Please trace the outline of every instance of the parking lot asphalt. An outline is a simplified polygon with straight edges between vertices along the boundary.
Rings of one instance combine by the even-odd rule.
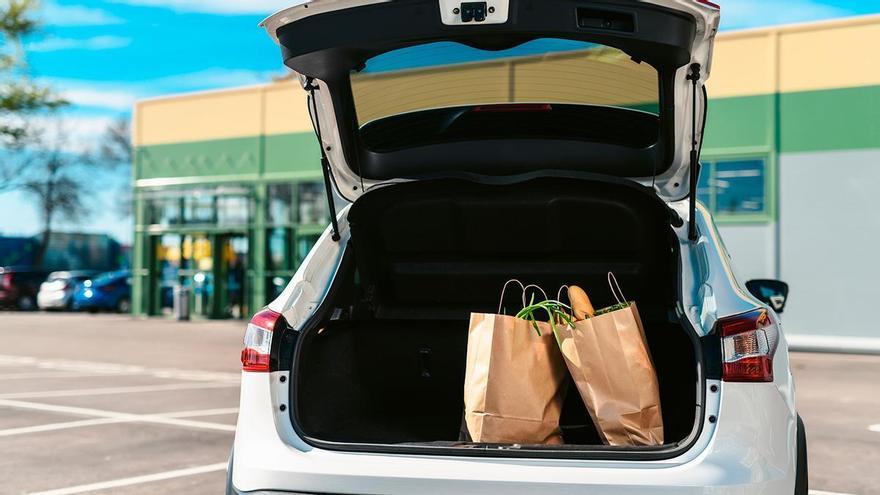
[[[226,459],[231,445],[238,408],[239,360],[243,322],[187,322],[135,319],[126,316],[53,313],[0,313],[0,424],[0,493],[89,494],[218,494],[224,491]],[[798,389],[798,408],[805,421],[809,438],[811,486],[814,494],[880,494],[880,401],[876,382],[880,374],[880,356],[864,356],[797,353],[791,358]]]

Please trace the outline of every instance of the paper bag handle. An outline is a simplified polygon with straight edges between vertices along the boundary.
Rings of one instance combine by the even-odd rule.
[[[562,294],[564,288],[567,296],[569,296],[569,285],[561,285],[557,293],[557,297],[556,301],[562,304]],[[563,308],[562,311],[571,317],[573,317],[574,313],[573,307],[570,312],[566,312]],[[569,306],[572,305],[570,297],[569,298]]]
[[[609,287],[612,293],[618,304],[625,304],[627,301],[613,272],[609,271],[607,276]]]
[[[504,285],[502,289],[498,307],[497,314],[501,314],[505,292],[509,284],[513,282],[519,284],[522,290],[522,304],[524,308],[527,304],[526,299],[526,293],[529,288],[534,288],[541,292],[545,300],[547,299],[547,295],[545,291],[539,286],[535,284],[524,285],[522,282],[517,279],[509,279]]]

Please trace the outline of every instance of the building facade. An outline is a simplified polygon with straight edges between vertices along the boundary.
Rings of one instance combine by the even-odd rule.
[[[865,328],[871,301],[880,297],[876,281],[880,272],[872,251],[880,236],[880,224],[871,219],[871,193],[880,183],[880,62],[873,48],[880,43],[880,15],[719,34],[709,87],[710,102],[699,197],[713,212],[742,279],[777,278],[790,282],[792,291],[784,322],[793,334],[880,336],[880,330]],[[304,93],[291,81],[256,87],[151,100],[139,103],[135,111],[136,177],[135,310],[141,314],[163,314],[170,304],[170,287],[178,283],[193,287],[193,311],[209,317],[242,316],[264,304],[284,285],[326,221],[318,150],[307,114]]]
[[[191,311],[194,317],[219,318],[246,316],[281,291],[328,221],[317,146],[305,106],[305,96],[292,81],[256,87],[192,94],[139,102],[135,108],[133,125],[135,193],[135,234],[133,292],[133,312],[142,315],[162,315],[171,313],[173,286],[189,287]]]

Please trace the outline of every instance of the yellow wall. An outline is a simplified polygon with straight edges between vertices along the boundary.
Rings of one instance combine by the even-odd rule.
[[[880,85],[880,55],[876,52],[880,42],[880,14],[846,19],[725,33],[719,35],[716,42],[712,73],[708,86],[712,98],[764,94],[778,92],[791,92]]]
[[[253,136],[263,134],[271,135],[298,132],[312,132],[312,127],[308,114],[304,93],[296,81],[285,81],[271,84],[226,90],[205,92],[141,101],[136,104],[134,113],[133,140],[135,146],[143,146]]]

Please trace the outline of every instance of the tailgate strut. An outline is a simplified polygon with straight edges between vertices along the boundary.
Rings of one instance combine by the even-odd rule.
[[[698,239],[698,234],[696,226],[696,211],[697,189],[700,171],[701,166],[699,162],[702,140],[698,144],[697,135],[697,112],[696,108],[697,100],[697,88],[699,80],[701,77],[701,68],[700,64],[695,63],[690,66],[691,73],[687,76],[687,80],[692,82],[693,95],[692,112],[692,139],[690,155],[689,209],[689,215],[688,236],[689,240],[693,242]],[[703,130],[705,130],[706,116],[708,100],[705,86],[703,86]]]
[[[333,232],[332,236],[332,240],[336,242],[340,241],[340,236],[335,203],[333,198],[332,179],[330,165],[322,139],[316,99],[315,98],[315,90],[319,88],[313,82],[313,78],[307,78],[304,88],[309,94],[309,107],[311,120],[316,134],[321,152],[321,163],[331,223]]]

